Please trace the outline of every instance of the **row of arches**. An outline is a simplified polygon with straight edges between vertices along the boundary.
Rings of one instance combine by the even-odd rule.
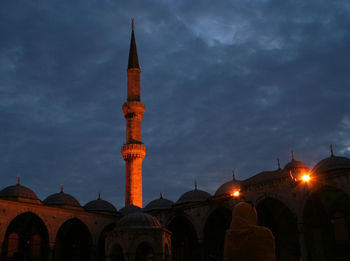
[[[256,205],[259,219],[259,224],[270,228],[276,239],[276,252],[277,260],[298,260],[302,257],[308,260],[350,260],[350,196],[337,188],[326,187],[309,195],[304,207],[302,222],[298,221],[295,215],[284,203],[274,198],[265,198]],[[104,234],[114,229],[114,224],[107,226],[102,232],[95,251],[93,251],[91,234],[87,226],[79,219],[73,218],[65,222],[58,231],[54,245],[50,247],[48,231],[43,221],[35,213],[27,212],[19,215],[11,221],[6,231],[1,253],[2,260],[31,260],[38,261],[51,259],[55,261],[66,260],[93,260],[105,260],[105,249]],[[189,219],[184,216],[175,216],[166,227],[172,232],[171,245],[172,261],[201,260],[222,260],[225,234],[231,223],[231,210],[219,206],[208,217],[204,226],[203,241],[200,245],[196,230]],[[135,260],[154,260],[154,253],[152,247],[145,242],[137,247]],[[112,255],[112,260],[124,260],[123,253],[121,247],[116,246]]]
[[[30,212],[26,212],[19,215],[12,220],[6,231],[1,253],[2,260],[10,261],[14,260],[41,261],[51,260],[58,261],[70,261],[91,260],[92,252],[92,240],[90,232],[87,226],[81,220],[74,218],[67,220],[58,230],[54,244],[53,249],[50,249],[49,234],[44,222],[35,214]],[[110,225],[105,228],[100,237],[96,253],[97,260],[104,260],[104,240],[103,233],[114,228]]]
[[[274,198],[265,198],[256,205],[260,225],[270,228],[275,237],[276,243],[276,254],[277,260],[284,261],[299,260],[302,258],[309,260],[350,260],[350,197],[344,192],[336,188],[330,187],[325,187],[309,195],[304,208],[302,221],[298,221],[296,215],[283,203],[279,200]],[[194,226],[189,219],[183,216],[178,216],[173,219],[167,227],[172,233],[172,261],[200,260],[222,260],[225,234],[231,223],[231,210],[221,207],[219,207],[212,212],[207,219],[204,228],[204,236],[202,246],[199,245],[196,231]]]

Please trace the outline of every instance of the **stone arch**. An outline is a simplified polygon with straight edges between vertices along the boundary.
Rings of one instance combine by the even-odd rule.
[[[341,189],[329,186],[325,186],[320,188],[309,195],[304,207],[303,214],[303,227],[306,244],[308,251],[309,260],[350,260],[350,254],[348,249],[350,249],[350,196]],[[338,231],[340,227],[342,231]]]
[[[20,207],[15,210],[11,211],[11,215],[7,216],[7,219],[2,221],[0,228],[0,237],[3,241],[5,240],[6,232],[7,227],[9,226],[13,219],[22,214],[28,213],[32,213],[40,218],[41,220],[44,224],[48,232],[49,238],[49,242],[55,241],[54,240],[54,236],[52,230],[52,225],[45,214],[44,216],[42,212],[41,212],[36,209],[29,207],[25,206],[27,207]]]
[[[266,197],[258,203],[256,207],[258,215],[258,224],[262,226],[268,227],[272,232],[275,238],[276,246],[276,260],[297,260],[301,257],[299,241],[297,218],[295,214],[282,202],[275,198]]]
[[[118,248],[119,250],[119,246],[123,254],[123,258],[126,257],[127,245],[127,244],[126,240],[122,240],[121,238],[116,237],[116,235],[114,234],[111,239],[111,235],[108,235],[107,238],[108,238],[106,242],[105,252],[107,256],[106,260],[109,260],[114,261],[113,256],[117,256],[120,254],[116,255],[114,251],[115,251],[114,247]],[[110,234],[114,232],[111,232],[107,234]]]
[[[87,226],[83,221],[78,218],[78,216],[71,213],[68,213],[68,215],[64,215],[63,217],[58,219],[58,216],[56,215],[52,215],[52,217],[55,223],[55,226],[53,226],[51,238],[52,238],[52,242],[55,242],[58,233],[60,228],[68,221],[74,219],[78,219]]]
[[[226,230],[229,229],[232,217],[232,212],[226,208],[222,207],[218,207],[211,212],[208,216],[205,223],[204,228],[204,251],[205,259],[213,258],[217,258],[221,260],[223,259],[224,244],[225,238]]]
[[[113,261],[124,261],[124,254],[123,249],[120,244],[116,243],[115,243],[112,248],[110,254],[110,259],[108,260]]]
[[[196,236],[199,237],[199,233],[196,228],[195,221],[196,220],[193,220],[191,216],[186,214],[185,212],[181,210],[181,211],[175,213],[166,217],[165,221],[164,222],[166,228],[172,223],[174,219],[176,219],[180,217],[185,219],[190,223],[191,223],[196,232]]]
[[[261,194],[259,197],[258,196],[254,202],[255,206],[259,205],[262,202],[267,199],[272,199],[276,200],[280,202],[289,209],[291,210],[291,207],[285,199],[286,198],[280,197],[282,196],[276,193],[263,193],[265,194]]]
[[[59,229],[56,236],[56,240],[53,253],[53,261],[73,261],[90,260],[91,253],[92,241],[91,234],[88,228],[80,219],[76,218],[72,218],[63,223]]]
[[[152,248],[151,244],[148,243],[150,242],[143,241],[145,242],[141,242],[136,248],[135,259],[135,261],[155,261],[155,250],[156,249]]]
[[[31,212],[25,212],[16,216],[9,224],[6,230],[2,251],[2,260],[12,260],[16,258],[28,259],[36,261],[47,260],[49,255],[49,234],[46,226],[42,219],[35,214]]]
[[[98,261],[105,261],[106,256],[105,249],[106,241],[105,243],[106,233],[111,231],[115,228],[116,224],[114,223],[110,223],[103,228],[100,234],[98,239],[96,253],[95,260]]]
[[[147,243],[153,250],[154,251],[159,252],[162,250],[158,248],[160,247],[159,246],[157,247],[158,243],[157,245],[156,239],[153,236],[149,235],[140,235],[136,237],[132,240],[132,241],[129,247],[129,251],[131,249],[137,249],[138,246],[143,243]]]
[[[172,218],[167,227],[172,233],[171,240],[171,252],[173,261],[194,261],[201,260],[200,252],[197,234],[194,226],[192,222],[188,218],[183,215],[179,215]]]

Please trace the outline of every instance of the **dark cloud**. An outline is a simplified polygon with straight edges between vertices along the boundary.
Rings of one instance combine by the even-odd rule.
[[[147,107],[143,123],[143,139],[148,149],[144,163],[144,204],[158,196],[161,188],[166,196],[175,201],[185,191],[193,188],[195,178],[200,188],[214,193],[217,187],[230,178],[233,168],[238,178],[243,179],[264,170],[277,169],[276,158],[280,157],[283,165],[290,160],[290,151],[294,150],[297,158],[311,167],[328,154],[328,145],[333,142],[337,154],[350,157],[350,141],[348,135],[350,127],[349,92],[349,47],[350,7],[346,1],[253,1],[142,1],[128,1],[122,4],[116,1],[66,1],[3,1],[0,5],[0,100],[1,178],[3,186],[15,183],[17,174],[21,173],[23,184],[35,190],[41,199],[58,190],[62,182],[66,192],[73,194],[83,203],[93,199],[99,189],[103,196],[119,208],[123,206],[124,190],[124,163],[119,151],[125,139],[125,123],[121,108],[126,96],[126,69],[130,36],[130,17],[136,18],[136,38],[142,72],[142,100]]]

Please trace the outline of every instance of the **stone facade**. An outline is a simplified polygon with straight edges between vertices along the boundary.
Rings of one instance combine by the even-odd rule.
[[[110,212],[106,211],[102,212],[86,211],[82,206],[63,205],[49,206],[38,200],[30,200],[24,197],[8,198],[1,192],[0,207],[0,242],[1,246],[0,251],[1,260],[13,260],[13,255],[17,252],[21,252],[23,256],[29,260],[82,260],[83,257],[89,256],[90,260],[104,260],[104,232],[114,227],[120,214],[117,212]],[[65,234],[68,234],[76,245],[70,246],[59,245],[60,237]],[[64,253],[75,254],[76,259],[69,259],[65,258]],[[85,236],[83,243],[80,234]],[[16,186],[22,186],[18,184]]]
[[[192,239],[197,241],[196,247],[177,244],[173,241],[173,261],[182,260],[221,260],[223,253],[223,244],[226,231],[230,226],[232,208],[240,201],[250,202],[256,206],[259,219],[259,224],[270,228],[276,239],[276,250],[277,260],[330,260],[350,260],[350,159],[332,156],[319,162],[326,165],[331,162],[328,169],[320,168],[317,164],[311,171],[304,163],[293,160],[282,169],[274,171],[265,171],[242,181],[231,180],[221,186],[214,195],[209,198],[204,198],[200,202],[197,197],[188,198],[186,202],[179,200],[172,205],[161,209],[149,209],[147,204],[145,211],[157,217],[161,224],[174,233],[172,239],[184,242],[187,234],[193,234]],[[302,176],[306,174],[310,176],[310,181],[304,181]],[[237,189],[241,192],[237,197],[232,194]],[[191,256],[194,248],[198,248],[196,256]],[[180,232],[178,227],[186,227],[186,231]],[[188,253],[181,256],[177,253]],[[221,188],[226,187],[226,191]]]

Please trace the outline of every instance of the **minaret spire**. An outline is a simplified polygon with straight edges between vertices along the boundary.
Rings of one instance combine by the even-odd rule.
[[[125,197],[125,206],[134,205],[142,208],[142,163],[146,153],[146,148],[143,144],[142,139],[142,119],[144,114],[145,108],[144,104],[141,102],[140,87],[140,75],[141,71],[139,67],[134,30],[134,19],[131,24],[132,28],[127,75],[127,102],[124,103],[123,108],[124,116],[126,120],[126,142],[121,151],[126,164]]]
[[[139,68],[138,56],[137,53],[136,42],[134,32],[134,19],[132,19],[131,25],[132,29],[131,38],[129,54],[128,69],[131,68]]]

